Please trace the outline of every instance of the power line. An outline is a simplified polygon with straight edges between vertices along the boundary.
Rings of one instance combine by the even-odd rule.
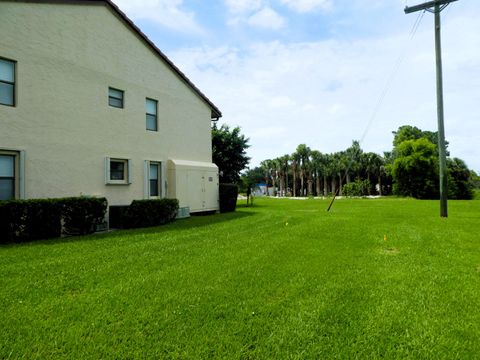
[[[377,102],[373,110],[372,114],[362,135],[359,141],[359,144],[362,144],[366,137],[383,104],[386,97],[392,86],[394,80],[399,70],[405,59],[406,55],[410,42],[407,42],[404,47],[400,55],[395,62],[391,72],[388,77],[385,85],[381,92]],[[422,11],[417,17],[410,31],[409,36],[409,41],[413,40],[416,34],[426,11]],[[354,159],[350,157],[349,162],[342,181],[342,183],[345,179],[352,166]],[[336,191],[332,200],[327,210],[329,212],[333,204],[340,191],[340,186]]]

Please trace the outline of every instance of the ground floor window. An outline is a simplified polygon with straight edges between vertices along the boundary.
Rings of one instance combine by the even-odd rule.
[[[105,163],[106,171],[106,184],[131,184],[131,162],[129,159],[111,158],[106,158],[106,165]]]
[[[162,178],[163,180],[162,171],[162,162],[158,161],[153,161],[145,160],[145,169],[144,174],[145,180],[144,197],[145,199],[154,198],[159,198],[163,197]]]
[[[149,171],[149,188],[150,196],[153,197],[159,197],[160,195],[159,183],[160,175],[160,164],[158,163],[150,162]]]
[[[16,194],[16,178],[17,180],[16,171],[16,156],[8,154],[0,154],[0,200],[7,200],[14,199]]]

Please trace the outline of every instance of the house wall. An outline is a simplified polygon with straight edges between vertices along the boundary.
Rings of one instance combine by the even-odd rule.
[[[165,161],[171,158],[211,163],[211,137],[210,126],[211,108],[140,39],[139,35],[127,27],[115,13],[104,5],[42,4],[1,1],[0,9],[0,57],[17,61],[16,94],[16,107],[0,106],[0,149],[25,150],[25,198],[35,198],[92,195],[106,196],[111,206],[129,204],[131,200],[144,198],[145,191],[144,160]],[[132,183],[128,185],[105,185],[105,157],[131,159]],[[158,132],[145,130],[145,101],[146,97],[158,100]],[[124,90],[124,109],[108,106],[108,87]]]

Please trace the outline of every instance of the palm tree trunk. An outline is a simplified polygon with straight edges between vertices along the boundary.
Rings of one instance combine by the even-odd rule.
[[[300,172],[301,178],[300,176],[301,186],[301,195],[299,196],[304,196],[304,176],[303,171]]]
[[[341,173],[339,175],[339,196],[342,196],[342,193],[343,181]]]
[[[293,196],[296,197],[296,170],[297,169],[293,168]]]
[[[323,180],[323,184],[324,188],[323,190],[324,196],[327,196],[328,194],[328,186],[327,177],[328,176],[324,175]]]

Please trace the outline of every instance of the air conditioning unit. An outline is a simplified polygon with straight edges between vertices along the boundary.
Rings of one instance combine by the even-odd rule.
[[[188,207],[180,207],[178,210],[176,218],[179,219],[187,218],[190,217],[190,208]]]

